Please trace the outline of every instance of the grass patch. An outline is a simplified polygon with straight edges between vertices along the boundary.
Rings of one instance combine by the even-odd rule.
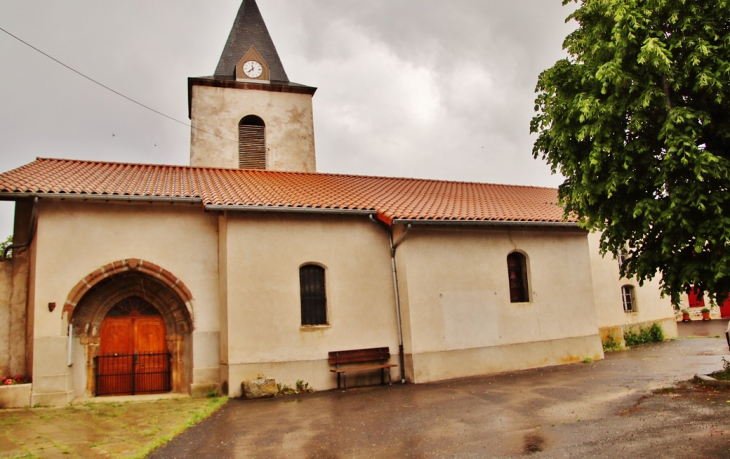
[[[722,359],[723,363],[723,370],[717,371],[708,375],[714,378],[720,380],[730,381],[730,361],[729,361],[723,357]]]
[[[115,457],[143,457],[156,448],[166,443],[176,435],[210,415],[226,401],[227,397],[205,399],[188,397],[151,401],[109,402],[89,403],[70,405],[64,408],[47,408],[12,411],[0,411],[0,442],[4,448],[0,457],[48,457],[52,452],[55,457],[97,457],[100,452]],[[49,427],[55,431],[73,434],[56,438],[48,432]]]
[[[682,337],[673,339],[675,340],[694,339],[720,338],[722,336],[720,335],[711,335],[707,336],[697,335],[689,335],[687,336]]]
[[[185,422],[185,423],[177,427],[170,432],[156,439],[154,443],[151,444],[138,453],[134,458],[143,458],[156,449],[166,444],[176,436],[196,424],[208,417],[219,408],[228,400],[228,396],[223,396],[219,397],[207,397],[208,403],[199,410],[193,413]]]

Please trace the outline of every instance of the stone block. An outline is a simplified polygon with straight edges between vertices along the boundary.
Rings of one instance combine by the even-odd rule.
[[[74,391],[64,392],[43,393],[39,394],[33,393],[31,396],[31,406],[62,406],[66,405],[72,401],[74,397]]]
[[[220,370],[218,367],[208,368],[201,368],[197,367],[193,369],[193,383],[196,384],[219,383],[220,379]]]
[[[207,383],[202,384],[191,384],[190,388],[191,392],[191,396],[196,397],[205,397],[209,396],[214,392],[216,396],[220,395],[220,391],[218,385],[213,383]]]
[[[273,397],[277,394],[277,389],[275,380],[272,378],[266,378],[264,379],[260,379],[249,381],[243,381],[241,384],[243,394],[245,398],[250,399]]]

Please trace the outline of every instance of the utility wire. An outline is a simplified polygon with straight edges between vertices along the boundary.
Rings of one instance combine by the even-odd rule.
[[[73,68],[50,55],[39,49],[15,35],[0,27],[0,30],[20,42],[71,71],[105,89],[129,101],[155,113],[173,121],[201,132],[206,133],[225,140],[235,142],[234,140],[223,137],[211,132],[194,127],[190,124],[170,116],[135,100],[115,90],[92,78]]]

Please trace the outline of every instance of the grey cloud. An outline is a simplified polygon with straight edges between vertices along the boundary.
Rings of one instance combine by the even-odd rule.
[[[562,57],[561,43],[573,27],[563,23],[571,7],[562,8],[560,0],[495,1],[491,0],[422,1],[410,0],[257,0],[291,80],[319,87],[314,102],[318,166],[320,171],[557,186],[559,178],[550,175],[548,167],[531,157],[532,140],[529,131],[537,75]],[[187,121],[187,77],[212,74],[239,5],[239,0],[173,0],[106,2],[87,0],[5,0],[0,8],[3,26],[70,65],[121,92],[178,119]],[[7,170],[33,160],[37,156],[141,162],[186,164],[189,156],[189,129],[145,110],[99,88],[0,33],[0,136],[3,140],[0,169]],[[9,230],[12,217],[0,207],[0,237]]]

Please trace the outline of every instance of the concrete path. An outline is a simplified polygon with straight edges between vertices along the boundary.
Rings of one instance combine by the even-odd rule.
[[[651,392],[691,378],[696,373],[707,373],[721,369],[721,357],[729,354],[724,337],[725,321],[706,323],[679,324],[681,335],[724,335],[719,338],[682,339],[608,354],[606,360],[585,364],[576,364],[450,381],[436,384],[380,386],[250,401],[231,400],[213,416],[149,456],[155,458],[285,458],[314,457],[328,458],[517,457],[529,454],[535,457],[678,458],[730,458],[730,392],[688,387]]]

